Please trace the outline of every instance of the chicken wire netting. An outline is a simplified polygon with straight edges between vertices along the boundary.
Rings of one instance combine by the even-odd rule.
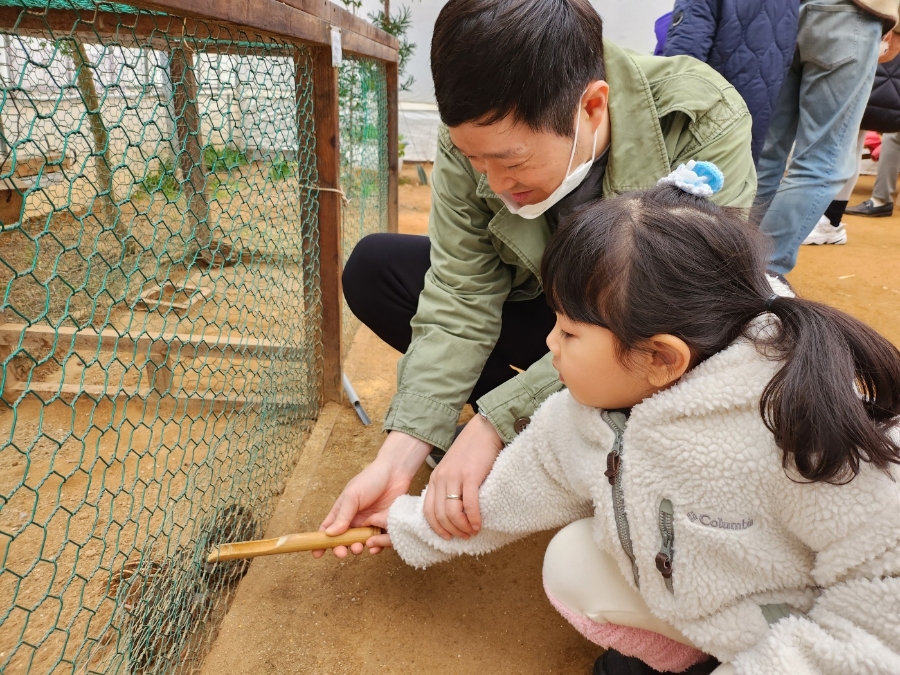
[[[388,231],[388,126],[386,68],[383,62],[363,57],[345,56],[338,75],[340,139],[340,174],[342,188],[346,197],[342,212],[342,248],[345,263],[357,241],[369,234]],[[344,303],[342,351],[348,352],[360,323]]]
[[[0,673],[188,673],[198,665],[247,563],[205,564],[206,551],[214,543],[260,536],[318,409],[321,349],[315,140],[311,53],[307,48],[236,28],[92,0],[0,0],[0,364]],[[347,61],[350,72],[344,187],[351,201],[344,220],[346,241],[383,225],[387,165],[384,148],[384,77],[378,63]]]

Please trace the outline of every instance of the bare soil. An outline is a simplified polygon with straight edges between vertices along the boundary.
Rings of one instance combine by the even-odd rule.
[[[481,559],[463,558],[422,571],[408,567],[391,551],[342,561],[330,555],[318,561],[306,553],[254,559],[221,628],[218,639],[203,664],[203,674],[315,673],[328,674],[411,673],[582,673],[600,652],[567,625],[545,599],[540,581],[543,553],[551,534],[544,532]],[[374,423],[364,428],[350,407],[340,407],[332,432],[311,477],[303,460],[288,483],[266,535],[315,530],[346,482],[373,458],[383,438],[379,425],[395,388],[395,364],[400,355],[362,327],[345,368]],[[424,467],[417,475],[412,490],[417,493],[427,481],[428,469]]]

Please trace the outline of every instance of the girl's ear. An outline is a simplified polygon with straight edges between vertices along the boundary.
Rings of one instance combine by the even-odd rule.
[[[663,388],[678,380],[689,369],[692,355],[689,347],[681,338],[668,334],[659,334],[650,338],[647,342],[649,353],[647,379],[655,387]]]

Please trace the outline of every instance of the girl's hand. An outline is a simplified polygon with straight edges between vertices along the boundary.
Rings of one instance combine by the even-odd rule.
[[[424,514],[431,528],[445,540],[455,536],[467,539],[478,532],[482,525],[478,501],[478,491],[491,469],[504,443],[490,422],[477,414],[465,427],[431,475],[424,503]],[[447,495],[461,495],[462,499],[447,499]]]

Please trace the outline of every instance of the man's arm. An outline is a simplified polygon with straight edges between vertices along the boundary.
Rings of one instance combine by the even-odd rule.
[[[443,129],[432,176],[432,202],[429,231],[431,246],[431,265],[412,325],[412,343],[398,365],[398,389],[385,419],[384,429],[401,431],[441,448],[449,448],[460,411],[468,398],[500,333],[502,306],[511,289],[511,272],[500,259],[487,229],[493,214],[481,198],[475,196],[477,182],[471,166],[450,144]]]
[[[407,564],[423,568],[461,554],[476,555],[486,554],[533,532],[556,528],[592,514],[592,504],[588,489],[581,478],[572,479],[571,470],[566,470],[562,457],[570,450],[577,428],[570,417],[574,404],[567,392],[548,401],[537,415],[532,426],[501,452],[480,489],[478,498],[483,514],[484,526],[477,535],[469,538],[442,538],[429,525],[423,511],[425,495],[417,497],[406,495],[399,497],[390,508],[387,527],[393,547]],[[434,497],[446,501],[446,496],[442,494]]]

